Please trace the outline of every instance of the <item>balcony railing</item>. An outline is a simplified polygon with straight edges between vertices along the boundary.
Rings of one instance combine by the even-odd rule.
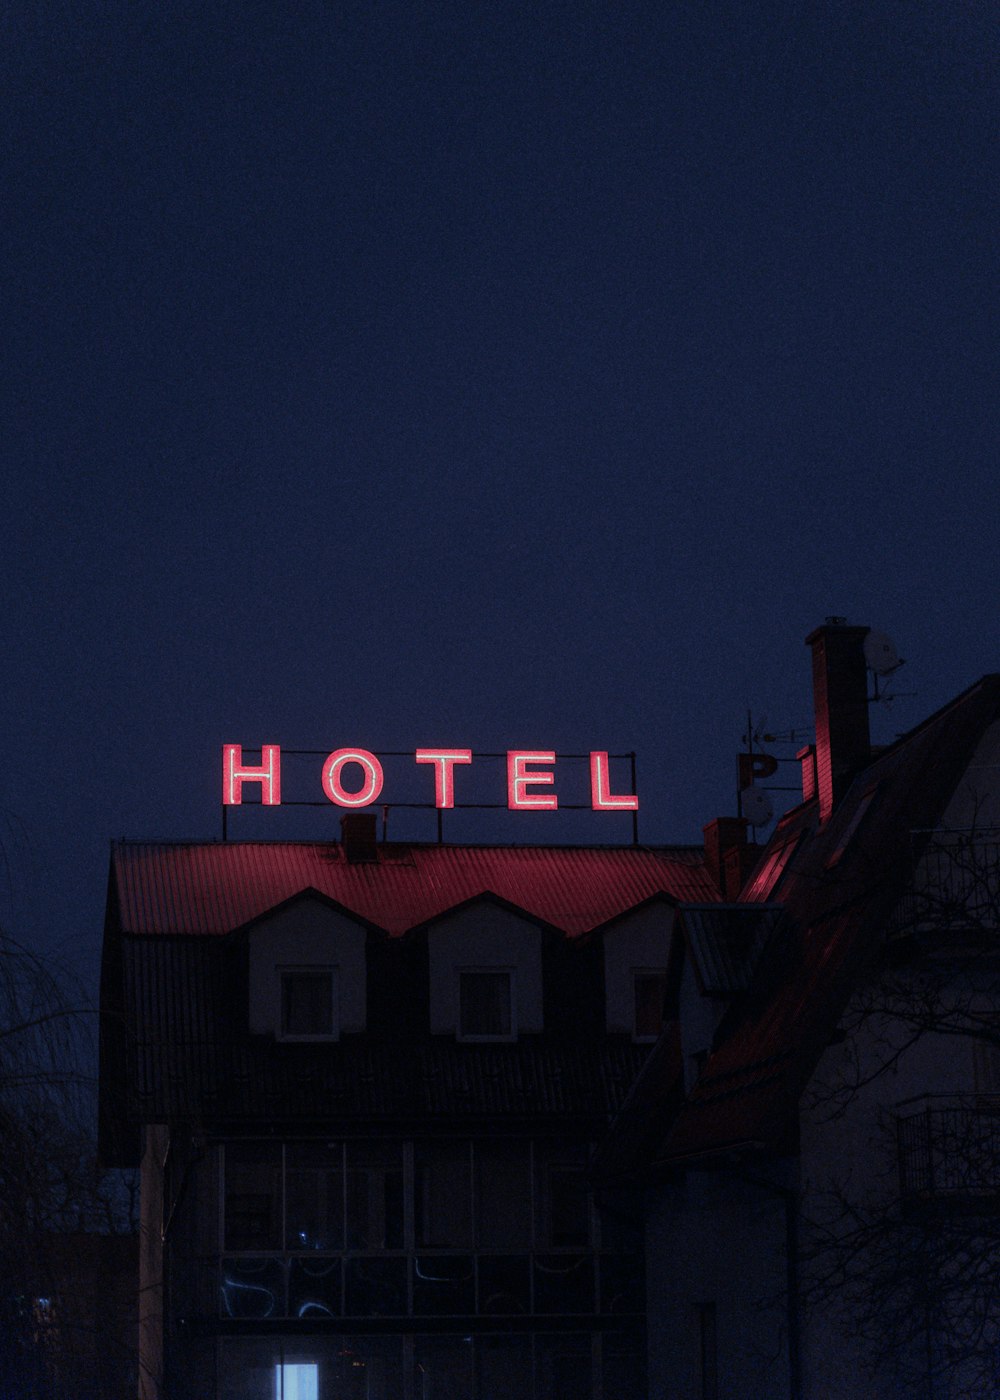
[[[904,1109],[897,1118],[897,1142],[901,1197],[906,1204],[923,1203],[983,1210],[1000,1207],[1000,1094],[962,1097],[929,1096]]]

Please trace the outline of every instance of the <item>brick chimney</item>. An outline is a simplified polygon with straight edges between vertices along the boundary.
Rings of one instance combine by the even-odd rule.
[[[806,643],[812,650],[813,684],[816,739],[815,769],[821,823],[827,820],[857,772],[871,757],[867,687],[867,672],[862,647],[870,628],[863,626],[850,626],[842,619],[831,619],[807,636]]]
[[[348,863],[376,862],[378,858],[377,843],[377,819],[375,813],[345,813],[341,818],[341,841]]]
[[[706,866],[725,900],[735,901],[760,852],[758,844],[747,841],[747,818],[719,817],[707,824],[703,829]]]

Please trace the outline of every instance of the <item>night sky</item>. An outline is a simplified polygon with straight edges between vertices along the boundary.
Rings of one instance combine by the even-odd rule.
[[[217,837],[222,742],[311,747],[637,750],[643,840],[697,842],[704,821],[735,809],[735,760],[749,704],[771,730],[805,729],[811,713],[807,633],[831,613],[889,631],[906,660],[892,708],[875,707],[875,737],[891,738],[999,663],[996,573],[998,8],[985,0],[503,4],[35,0],[8,7],[2,22],[4,325],[3,771],[1,919],[20,937],[95,979],[110,839]],[[627,817],[456,815],[452,839],[628,841]],[[339,811],[240,813],[233,835],[336,837]],[[389,835],[433,838],[433,820],[394,813]],[[386,802],[430,776],[387,769]],[[502,774],[482,768],[484,800],[503,800]],[[586,795],[568,765],[557,787],[566,800]]]

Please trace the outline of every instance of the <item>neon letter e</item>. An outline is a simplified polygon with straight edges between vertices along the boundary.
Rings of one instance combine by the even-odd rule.
[[[556,759],[555,751],[508,751],[507,757],[508,775],[508,808],[522,810],[555,810],[558,806],[558,799],[555,793],[543,795],[525,792],[528,785],[550,785],[554,783],[554,774],[550,771],[527,770],[526,764],[553,764]]]

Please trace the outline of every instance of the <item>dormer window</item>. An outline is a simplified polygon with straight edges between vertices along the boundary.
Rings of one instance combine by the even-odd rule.
[[[336,968],[310,966],[306,967],[283,967],[278,969],[280,981],[280,1039],[285,1040],[313,1040],[336,1039],[339,1033],[336,992],[337,988]]]
[[[513,969],[458,969],[458,994],[459,1004],[458,1029],[459,1039],[470,1041],[492,1040],[507,1041],[516,1039],[513,988]]]
[[[634,1016],[633,1039],[638,1042],[655,1041],[662,1032],[664,1003],[666,984],[666,973],[662,970],[634,970],[633,975],[634,1001]]]

